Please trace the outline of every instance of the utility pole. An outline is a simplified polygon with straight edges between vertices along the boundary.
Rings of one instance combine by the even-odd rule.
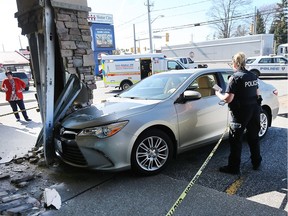
[[[257,33],[257,9],[255,6],[255,12],[254,21],[254,25],[253,34],[256,35]]]
[[[150,5],[150,4],[149,0],[147,0],[148,17],[149,34],[150,49],[150,53],[153,53],[152,37],[151,20],[150,13],[150,6],[152,6],[154,5]]]
[[[136,54],[136,35],[135,28],[135,24],[133,24],[133,28],[134,42],[134,54]]]

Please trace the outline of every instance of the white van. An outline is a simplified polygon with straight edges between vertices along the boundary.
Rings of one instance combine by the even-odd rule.
[[[123,90],[128,88],[142,79],[153,74],[170,70],[186,69],[184,68],[186,67],[177,60],[173,59],[169,59],[164,56],[164,54],[158,53],[152,53],[148,54],[143,54],[121,55],[110,55],[102,56],[102,68],[103,80],[106,86],[114,87],[118,87]]]
[[[194,62],[192,58],[188,57],[174,57],[173,59],[179,60],[185,67],[193,69],[196,68],[206,68],[208,67],[207,64],[198,64]]]
[[[288,58],[288,43],[284,44],[280,44],[278,47],[277,51],[277,55],[280,55],[285,57]]]

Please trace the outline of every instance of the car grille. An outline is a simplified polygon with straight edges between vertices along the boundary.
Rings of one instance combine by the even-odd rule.
[[[67,143],[62,141],[62,150],[61,157],[66,161],[79,166],[87,166],[87,162],[84,157],[78,146],[75,141]]]
[[[88,164],[77,144],[75,140],[76,137],[80,130],[74,130],[66,129],[62,127],[63,128],[57,128],[56,131],[60,132],[55,136],[59,138],[57,138],[61,143],[61,152],[58,148],[58,153],[65,162],[70,163],[77,166],[87,166]]]

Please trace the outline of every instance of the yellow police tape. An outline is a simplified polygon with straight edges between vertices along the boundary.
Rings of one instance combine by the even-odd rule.
[[[35,109],[39,109],[38,105],[37,107],[33,107],[22,110],[17,111],[4,114],[0,115],[0,117],[6,116],[9,115],[18,113],[28,110]]]
[[[187,186],[179,197],[176,201],[172,207],[166,215],[166,216],[170,216],[173,215],[176,209],[181,203],[184,199],[190,190],[202,173],[202,171],[203,171],[210,160],[219,146],[221,142],[229,127],[226,127],[226,128],[221,137],[211,152],[202,165],[193,178]]]

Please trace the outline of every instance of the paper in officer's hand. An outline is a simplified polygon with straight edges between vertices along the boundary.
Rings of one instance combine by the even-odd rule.
[[[216,84],[212,87],[215,91],[220,91],[221,93],[222,89],[222,88]]]

